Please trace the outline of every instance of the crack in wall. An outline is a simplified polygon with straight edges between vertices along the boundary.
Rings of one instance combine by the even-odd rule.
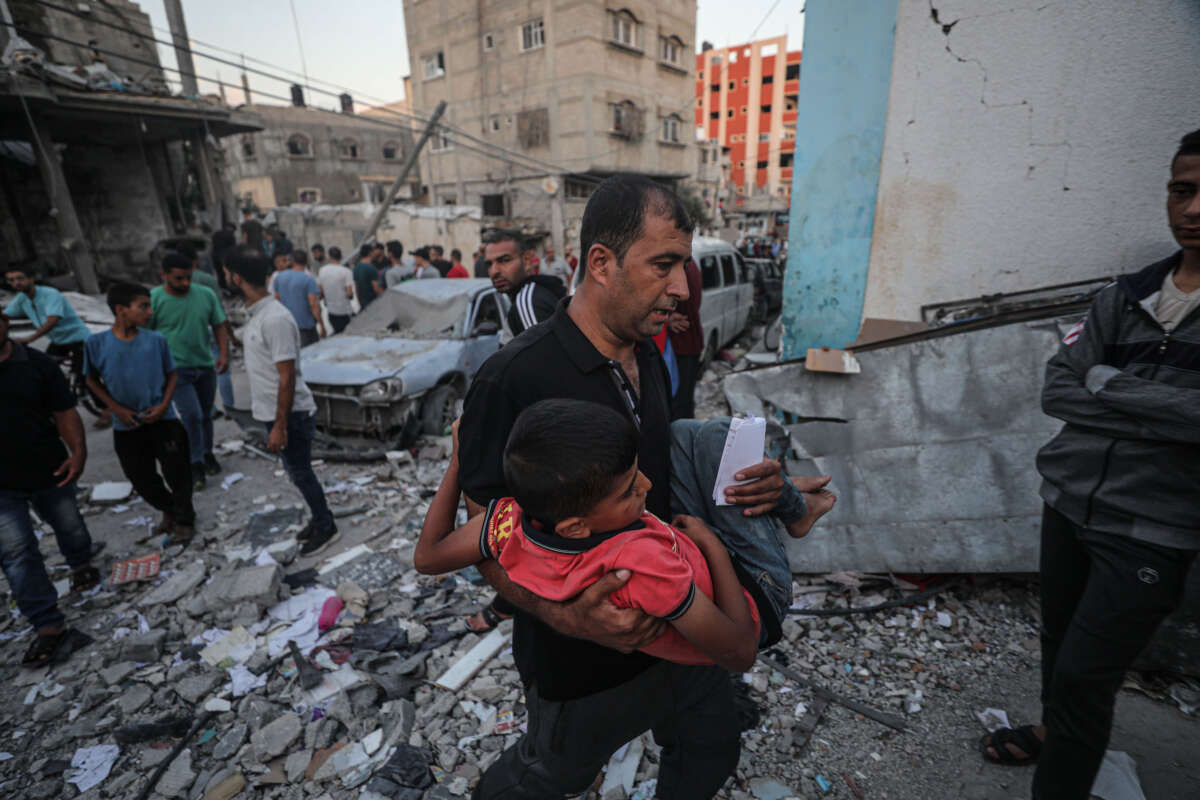
[[[933,0],[929,0],[930,16],[933,23],[938,26],[947,40],[944,46],[945,51],[960,63],[973,64],[979,69],[981,77],[980,104],[988,111],[1007,108],[1025,107],[1027,112],[1028,138],[1027,147],[1040,147],[1067,148],[1067,153],[1060,182],[1064,192],[1070,191],[1067,179],[1072,151],[1072,145],[1068,142],[1039,143],[1034,140],[1034,104],[1026,98],[1012,103],[990,103],[986,100],[989,78],[988,71],[980,59],[962,56],[951,47],[949,40],[951,32],[958,23],[967,20],[977,19],[1024,11],[1040,12],[1056,4],[1046,3],[1037,6],[1016,8],[983,14],[960,17],[948,23],[943,22]],[[1031,178],[1037,165],[1027,165],[1026,178]],[[908,160],[907,154],[905,159],[907,167]]]

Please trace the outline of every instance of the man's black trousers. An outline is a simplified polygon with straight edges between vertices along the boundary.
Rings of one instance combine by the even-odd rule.
[[[1041,538],[1040,574],[1042,609],[1042,687],[1043,721],[1048,731],[1034,778],[1033,798],[1043,800],[1086,800],[1108,744],[1116,696],[1125,674],[1165,617],[1180,604],[1187,573],[1197,553],[1085,529],[1048,506],[1044,510]]]
[[[662,749],[656,797],[665,800],[703,800],[714,796],[737,766],[740,750],[740,725],[729,672],[715,666],[687,666],[661,661],[624,684],[602,692],[565,702],[552,702],[539,697],[535,686],[527,687],[528,729],[519,742],[508,750],[486,771],[475,791],[475,800],[552,800],[585,792],[616,750],[649,729]]]
[[[172,515],[180,525],[194,525],[195,515],[192,498],[193,492],[193,479],[189,457],[189,442],[186,429],[176,418],[150,423],[128,431],[114,431],[114,448],[123,472],[141,497],[156,510]]]
[[[679,419],[689,419],[695,417],[694,393],[699,374],[699,355],[676,355],[676,361],[679,378],[678,389],[672,401],[671,410],[672,421]]]

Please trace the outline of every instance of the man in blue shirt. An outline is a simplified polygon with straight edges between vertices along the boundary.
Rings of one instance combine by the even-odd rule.
[[[320,296],[320,289],[313,275],[307,271],[307,254],[302,250],[294,250],[291,255],[291,268],[276,274],[273,285],[273,294],[291,313],[295,319],[300,332],[302,347],[316,342],[327,335],[319,304]]]
[[[68,357],[72,373],[81,381],[83,373],[83,343],[90,331],[61,293],[52,287],[36,285],[34,269],[27,264],[9,266],[4,277],[17,295],[3,311],[9,318],[28,318],[37,328],[31,336],[12,339],[18,343],[31,344],[45,335],[51,341],[45,352],[54,359]],[[98,428],[106,427],[112,422],[109,413],[104,411],[94,425]]]
[[[195,517],[188,434],[171,405],[179,376],[165,336],[145,328],[152,314],[150,293],[142,285],[118,283],[107,292],[107,302],[116,317],[111,330],[89,336],[85,344],[85,370],[89,387],[114,414],[114,448],[124,473],[141,496],[164,515],[154,534],[170,534],[172,544],[187,544],[193,536]]]

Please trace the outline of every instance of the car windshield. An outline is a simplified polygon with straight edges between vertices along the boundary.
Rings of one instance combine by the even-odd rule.
[[[417,339],[438,339],[461,338],[461,325],[473,296],[468,293],[441,294],[422,292],[421,296],[401,290],[392,289],[385,292],[355,317],[344,331],[352,335]]]

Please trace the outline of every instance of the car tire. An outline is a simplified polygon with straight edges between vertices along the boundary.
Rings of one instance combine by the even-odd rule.
[[[452,382],[438,386],[426,395],[421,409],[422,431],[425,435],[435,436],[445,435],[453,421],[461,414],[462,394]]]

